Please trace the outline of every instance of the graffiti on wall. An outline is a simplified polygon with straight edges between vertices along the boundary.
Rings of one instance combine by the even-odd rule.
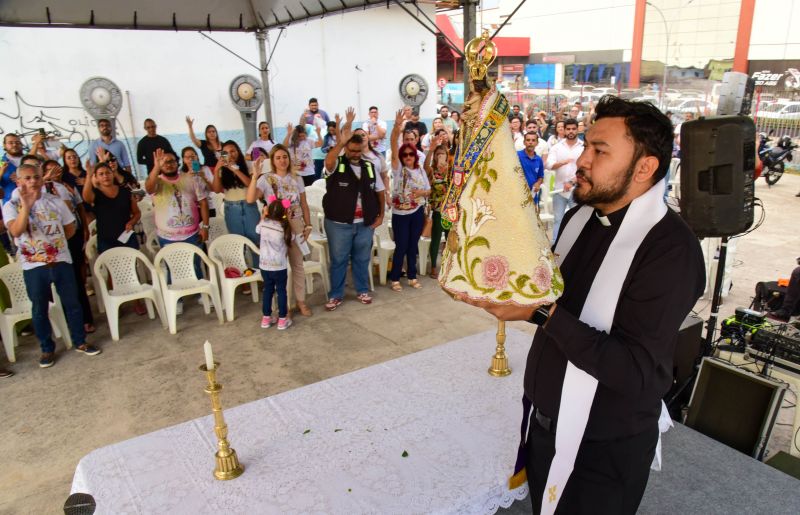
[[[10,133],[19,135],[25,148],[29,148],[32,136],[43,129],[48,137],[48,146],[55,148],[64,145],[77,150],[83,156],[86,152],[90,141],[89,128],[96,128],[96,121],[88,116],[83,107],[77,106],[47,105],[38,105],[27,102],[17,90],[12,97],[0,97],[0,137]]]

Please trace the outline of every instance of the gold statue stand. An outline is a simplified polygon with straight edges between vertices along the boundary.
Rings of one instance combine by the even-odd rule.
[[[243,473],[244,467],[240,464],[235,450],[231,448],[227,439],[227,435],[228,429],[223,414],[219,394],[222,389],[222,385],[216,382],[216,371],[219,366],[219,362],[215,362],[213,370],[208,370],[206,364],[199,366],[200,370],[206,373],[208,384],[205,388],[205,392],[210,395],[215,424],[214,430],[218,440],[218,449],[215,454],[216,462],[214,473],[215,478],[219,480],[229,480],[234,479]]]
[[[498,327],[496,335],[496,352],[492,358],[491,365],[488,370],[489,374],[495,377],[504,377],[510,375],[512,371],[508,365],[508,358],[505,352],[504,346],[506,337],[505,330],[505,321],[498,320]]]

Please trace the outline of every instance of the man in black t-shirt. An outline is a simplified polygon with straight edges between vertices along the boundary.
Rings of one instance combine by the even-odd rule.
[[[146,136],[139,141],[137,148],[137,163],[146,166],[146,174],[154,167],[153,156],[157,149],[162,149],[167,153],[176,154],[168,140],[156,133],[157,126],[154,120],[147,118],[144,123],[144,128],[146,131]]]

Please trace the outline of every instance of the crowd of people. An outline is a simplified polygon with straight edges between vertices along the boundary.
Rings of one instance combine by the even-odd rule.
[[[211,219],[221,206],[213,205],[213,192],[224,202],[224,220],[228,233],[244,236],[262,250],[251,262],[262,271],[265,293],[261,326],[287,329],[292,321],[286,301],[287,271],[291,267],[297,311],[305,317],[313,314],[305,299],[303,249],[313,227],[305,189],[321,178],[325,178],[324,224],[330,255],[330,287],[324,309],[332,311],[343,303],[346,269],[351,265],[358,302],[372,303],[369,280],[374,229],[390,219],[396,247],[388,277],[392,291],[401,292],[403,275],[411,288],[422,288],[417,276],[418,243],[423,234],[430,236],[431,276],[435,278],[442,235],[441,212],[461,123],[459,112],[442,105],[429,125],[420,120],[419,109],[407,106],[396,113],[390,132],[376,105],[369,108],[367,120],[355,127],[355,109],[349,108],[332,119],[313,97],[295,125],[289,123],[284,141],[276,143],[269,122],[260,122],[257,137],[244,152],[235,141],[221,141],[216,126],[208,124],[199,140],[191,116],[185,119],[192,144],[177,153],[166,138],[157,133],[157,123],[149,117],[144,123],[146,134],[138,144],[135,161],[149,172],[143,184],[138,183],[125,145],[115,137],[112,120],[98,119],[99,138],[91,143],[85,163],[75,149],[63,147],[57,152],[45,144],[46,134],[36,133],[27,152],[17,134],[5,134],[0,183],[3,199],[2,253],[17,251],[33,306],[33,327],[42,348],[41,367],[54,364],[54,348],[46,316],[51,282],[60,294],[76,348],[92,356],[101,350],[86,343],[86,335],[96,330],[86,290],[87,267],[84,251],[91,221],[95,219],[98,254],[119,246],[140,248],[134,229],[141,217],[138,206],[142,187],[152,201],[157,239],[161,247],[180,241],[205,248]],[[583,133],[595,114],[578,104],[563,107],[552,116],[513,104],[508,121],[527,183],[538,207],[546,169],[553,172],[552,200],[555,238],[565,212],[574,205],[571,190],[575,183],[576,162],[583,151]],[[279,314],[273,317],[271,295],[278,296]],[[143,303],[134,304],[138,315],[146,312]]]

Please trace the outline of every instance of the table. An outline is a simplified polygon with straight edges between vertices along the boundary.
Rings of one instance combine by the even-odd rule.
[[[246,470],[240,478],[226,482],[213,479],[215,441],[212,417],[203,417],[93,451],[78,463],[71,491],[93,494],[100,513],[443,513],[490,514],[527,495],[527,485],[510,492],[507,487],[518,445],[523,373],[531,336],[510,328],[506,334],[509,359],[513,374],[505,378],[490,377],[486,371],[495,348],[493,330],[230,409],[225,412],[231,442]],[[223,355],[219,381],[224,384],[233,372],[225,367]],[[198,371],[196,391],[200,396],[203,377]]]

